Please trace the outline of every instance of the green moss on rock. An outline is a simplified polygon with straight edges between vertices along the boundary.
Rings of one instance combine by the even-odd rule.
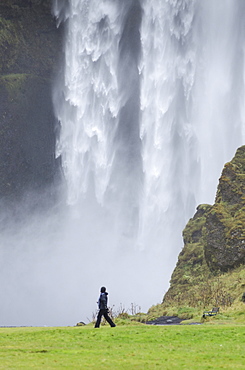
[[[13,74],[2,76],[0,76],[0,84],[6,91],[8,95],[8,99],[11,101],[17,97],[24,89],[25,91],[25,84],[28,79],[29,78],[33,76],[23,73],[25,74]]]
[[[206,204],[197,206],[197,211],[192,219],[189,220],[183,232],[184,247],[183,248],[179,255],[177,264],[171,277],[170,287],[164,298],[165,301],[171,300],[185,300],[189,294],[189,290],[191,286],[195,286],[203,280],[203,276],[210,276],[210,271],[207,265],[204,254],[203,231],[206,220],[206,215],[212,206]]]
[[[0,65],[0,74],[21,73],[32,73],[45,76],[50,76],[52,72],[56,67],[57,55],[61,50],[61,33],[57,29],[55,21],[51,15],[51,1],[23,1],[19,2],[8,0],[0,3],[0,52],[1,56]]]
[[[167,307],[170,305],[176,305],[205,306],[209,304],[216,305],[220,304],[230,305],[237,296],[232,294],[231,284],[226,283],[226,276],[229,281],[236,280],[236,275],[238,270],[239,276],[243,274],[245,262],[245,146],[241,146],[237,151],[234,158],[230,162],[225,165],[220,178],[214,205],[201,205],[197,207],[197,211],[193,218],[190,219],[183,232],[184,247],[179,255],[177,264],[170,281],[170,287],[163,300],[163,307]],[[241,294],[241,283],[237,284],[239,294]],[[234,279],[232,276],[234,269]]]
[[[4,19],[5,18],[0,18],[0,50],[1,58],[0,67],[0,71],[4,69],[9,69],[13,66],[15,62],[17,57],[16,51],[17,49],[18,51],[20,42],[17,28],[12,20]]]
[[[245,146],[241,146],[237,151],[234,158],[230,162],[225,165],[220,178],[215,203],[208,214],[206,220],[206,229],[204,242],[205,252],[205,257],[210,268],[213,272],[224,271],[237,267],[245,263],[245,232],[244,228],[245,222]]]

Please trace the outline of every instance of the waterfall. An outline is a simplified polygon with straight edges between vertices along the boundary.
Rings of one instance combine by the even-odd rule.
[[[194,215],[195,207],[201,203],[213,203],[220,173],[225,163],[232,158],[237,148],[244,143],[245,128],[244,91],[244,20],[245,2],[236,0],[53,0],[53,10],[58,26],[64,27],[64,51],[61,69],[54,84],[53,99],[58,124],[56,154],[61,161],[64,178],[60,203],[48,212],[29,212],[26,204],[30,193],[26,196],[19,223],[4,227],[0,236],[1,280],[6,283],[0,293],[2,325],[72,325],[79,321],[87,321],[95,310],[100,286],[104,285],[109,289],[109,306],[129,308],[131,304],[141,306],[142,311],[161,301],[183,244],[181,233],[188,219]]]
[[[195,208],[199,174],[197,140],[194,126],[190,116],[193,86],[195,81],[196,63],[195,36],[195,20],[196,2],[191,0],[183,1],[147,1],[143,2],[144,15],[141,29],[142,55],[140,66],[140,73],[142,77],[141,94],[141,105],[142,117],[140,134],[143,145],[144,195],[142,200],[141,221],[141,240],[155,239],[155,243],[159,245],[164,239],[168,255],[172,249],[175,254],[180,245],[181,230]],[[174,230],[178,231],[175,235]]]
[[[131,2],[93,1],[70,2],[66,37],[64,79],[61,89],[62,95],[56,98],[57,117],[61,124],[61,132],[57,146],[57,156],[61,155],[68,189],[68,203],[72,205],[78,203],[79,199],[87,197],[93,187],[95,198],[98,204],[104,207],[109,207],[119,223],[126,217],[134,218],[133,213],[138,212],[142,168],[140,151],[141,145],[139,134],[140,80],[138,72],[138,62],[140,50],[140,35],[139,30],[141,19],[141,9],[138,1]]]
[[[241,16],[244,6],[241,2],[229,0],[206,1],[196,0],[117,0],[70,0],[69,5],[55,1],[54,12],[59,21],[64,21],[66,27],[63,76],[56,88],[54,100],[57,118],[60,123],[60,135],[57,142],[57,156],[61,157],[67,188],[67,201],[70,205],[72,224],[76,224],[81,233],[82,223],[86,224],[82,236],[86,253],[88,253],[88,229],[98,235],[96,249],[92,240],[89,249],[101,258],[108,259],[121,277],[109,279],[113,292],[124,284],[133,291],[145,289],[152,291],[152,286],[160,286],[150,295],[150,299],[160,299],[166,288],[178,254],[182,246],[181,233],[188,219],[194,214],[195,208],[200,202],[213,203],[218,179],[224,163],[231,159],[237,147],[242,144],[244,133],[244,116],[242,107],[244,98],[243,23]],[[140,301],[141,293],[136,295]],[[106,252],[104,258],[101,249]]]

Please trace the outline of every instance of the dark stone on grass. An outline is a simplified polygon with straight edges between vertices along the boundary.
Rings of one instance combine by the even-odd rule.
[[[146,324],[151,325],[179,325],[183,320],[178,317],[174,316],[162,316],[152,321],[147,321]]]
[[[83,326],[87,325],[83,322],[80,322],[75,325],[77,326]]]

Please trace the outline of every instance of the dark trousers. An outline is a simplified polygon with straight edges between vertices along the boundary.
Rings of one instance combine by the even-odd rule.
[[[111,319],[108,314],[108,310],[106,309],[100,309],[98,314],[97,319],[95,326],[95,328],[98,328],[100,325],[102,317],[103,316],[110,325],[111,327],[115,327],[116,326]]]

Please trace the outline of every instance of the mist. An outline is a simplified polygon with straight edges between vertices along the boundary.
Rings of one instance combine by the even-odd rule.
[[[61,72],[57,75],[53,88],[54,111],[59,127],[55,154],[61,163],[62,178],[59,185],[54,184],[51,192],[59,190],[55,202],[49,202],[47,194],[26,192],[25,197],[12,207],[3,202],[1,208],[0,254],[1,258],[1,325],[74,325],[80,321],[89,322],[97,308],[96,304],[101,286],[106,286],[109,293],[109,306],[129,308],[132,303],[145,312],[153,305],[161,302],[183,244],[181,231],[200,203],[213,203],[219,176],[224,164],[231,159],[237,149],[244,141],[244,2],[237,0],[130,1],[71,0],[67,2],[56,0],[52,9],[58,25],[64,24],[64,47]]]
[[[11,220],[4,221],[5,229],[1,231],[0,243],[1,247],[0,259],[1,263],[1,326],[54,326],[73,325],[81,321],[89,323],[97,309],[97,302],[101,285],[108,287],[109,297],[109,304],[116,312],[119,308],[130,309],[132,303],[143,311],[148,309],[150,304],[159,301],[157,290],[153,288],[152,284],[158,285],[158,273],[154,274],[157,265],[154,257],[149,253],[140,253],[136,250],[132,250],[132,243],[125,236],[119,243],[117,235],[111,228],[111,222],[104,211],[95,204],[94,208],[83,203],[76,207],[69,207],[62,203],[42,212],[38,209],[33,211],[26,203],[25,198],[25,205],[19,203],[17,210],[10,212]],[[29,202],[34,201],[29,198]]]

